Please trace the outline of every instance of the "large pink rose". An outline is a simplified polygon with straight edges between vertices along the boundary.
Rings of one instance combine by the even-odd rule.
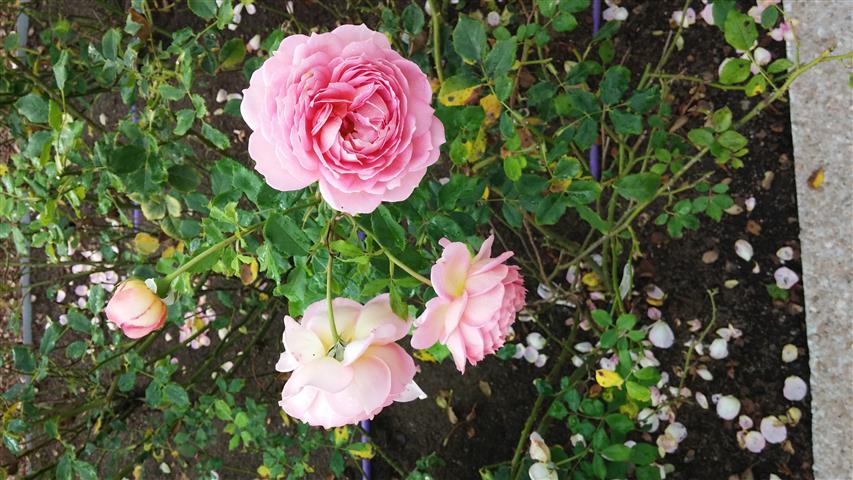
[[[256,162],[256,168],[271,186],[282,191],[299,190],[317,181],[323,198],[335,209],[353,214],[372,212],[382,201],[395,202],[407,199],[439,155],[439,148],[445,141],[443,125],[433,114],[431,85],[419,67],[393,50],[385,36],[362,25],[343,25],[326,34],[291,35],[282,41],[278,50],[252,76],[249,88],[243,91],[242,116],[253,131],[249,139],[249,154]]]
[[[427,348],[438,342],[447,346],[459,371],[463,373],[467,362],[474,365],[487,355],[493,353],[503,345],[508,329],[525,303],[525,288],[517,266],[509,266],[504,263],[514,253],[506,252],[495,258],[491,258],[491,247],[494,239],[491,235],[483,244],[478,254],[472,257],[465,244],[444,239],[439,242],[444,248],[443,254],[431,271],[431,282],[438,296],[427,302],[425,310],[416,322],[416,329],[412,338],[412,346],[419,349]]]
[[[333,301],[334,321],[344,347],[337,355],[329,323],[326,300],[315,302],[306,309],[301,323],[286,315],[283,339],[285,350],[276,366],[277,371],[293,372],[283,388],[280,404],[286,413],[311,425],[329,428],[350,424],[371,418],[394,401],[403,402],[426,397],[414,382],[415,366],[410,354],[394,342],[407,335],[411,322],[395,315],[391,309],[389,295],[383,294],[363,305],[349,299],[338,298]]]

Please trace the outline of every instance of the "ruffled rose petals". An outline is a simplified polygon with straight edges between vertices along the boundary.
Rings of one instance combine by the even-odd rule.
[[[412,338],[412,347],[419,349],[428,348],[437,342],[445,345],[450,351],[458,370],[464,374],[466,363],[474,365],[503,346],[510,327],[515,321],[517,313],[525,306],[525,290],[518,266],[506,265],[506,261],[512,256],[513,252],[505,252],[496,257],[491,257],[491,248],[495,237],[491,236],[483,242],[479,252],[473,257],[465,244],[442,239],[439,243],[444,249],[441,257],[431,269],[431,282],[438,296],[427,302],[425,310],[416,322],[416,328]]]
[[[241,105],[242,116],[252,131],[247,147],[257,170],[271,187],[283,191],[299,190],[317,182],[324,200],[336,210],[352,214],[373,212],[381,202],[398,202],[407,199],[424,176],[426,169],[438,159],[440,147],[445,141],[443,124],[433,115],[431,86],[428,79],[418,66],[392,49],[386,36],[363,25],[342,25],[329,33],[289,36],[282,41],[277,51],[252,76]]]
[[[411,322],[392,313],[389,294],[383,294],[362,305],[346,298],[337,298],[332,303],[335,325],[341,341],[336,345],[330,326],[327,302],[323,299],[308,306],[300,322],[286,315],[283,341],[285,349],[275,367],[279,372],[292,372],[283,389],[280,405],[287,414],[311,425],[331,428],[355,423],[373,417],[391,403],[409,401],[426,396],[413,380],[416,371],[414,361],[404,349],[394,342],[407,335]]]

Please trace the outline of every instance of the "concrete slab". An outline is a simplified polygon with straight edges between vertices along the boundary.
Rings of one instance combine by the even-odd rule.
[[[790,93],[793,136],[808,341],[810,354],[814,471],[816,480],[845,480],[853,477],[853,91],[848,85],[851,65],[834,62],[821,65],[795,82]],[[786,11],[800,22],[797,31],[800,37],[800,59],[806,62],[830,47],[835,53],[845,53],[853,50],[853,0],[785,0]],[[809,187],[809,178],[822,167],[826,180],[817,190]],[[788,44],[789,59],[795,54],[794,44]]]

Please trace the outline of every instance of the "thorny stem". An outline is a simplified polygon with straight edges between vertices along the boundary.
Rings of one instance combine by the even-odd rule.
[[[656,72],[660,72],[665,64],[667,63],[677,43],[677,40],[681,35],[684,28],[684,20],[682,19],[677,28],[674,34],[670,36],[654,71]],[[685,0],[681,10],[682,12],[686,12],[693,0]],[[643,78],[638,86],[638,90],[642,89],[649,77],[647,76]]]
[[[428,0],[429,7],[432,12],[431,20],[433,60],[437,77],[440,85],[444,83],[444,77],[442,65],[440,38],[440,11],[437,7],[435,0]]]

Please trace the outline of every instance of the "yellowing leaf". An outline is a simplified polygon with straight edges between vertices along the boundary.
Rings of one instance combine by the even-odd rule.
[[[142,255],[150,255],[156,252],[160,246],[159,239],[145,232],[139,232],[134,238],[133,245],[135,250]]]
[[[473,141],[467,141],[462,145],[464,145],[468,162],[473,163],[477,162],[482,156],[485,151],[486,143],[486,137],[485,128],[481,127],[476,137]]]
[[[474,96],[474,93],[478,86],[471,87],[448,92],[441,91],[439,95],[439,102],[446,106],[461,106],[467,104],[470,99]]]
[[[243,285],[250,285],[257,279],[259,267],[257,260],[253,258],[249,264],[240,264],[240,271],[239,275]]]
[[[346,425],[341,427],[334,428],[334,442],[336,446],[343,445],[349,438],[349,429]]]
[[[433,93],[435,93],[439,91],[441,85],[437,78],[431,78],[430,81],[430,86]]]
[[[553,179],[550,184],[549,191],[556,193],[563,192],[567,190],[571,184],[573,180],[571,179],[565,179],[561,180]]]
[[[633,402],[627,402],[619,407],[619,412],[624,414],[632,419],[636,417],[639,412],[639,408],[637,404]]]
[[[600,285],[600,280],[595,272],[588,272],[583,275],[581,280],[583,284],[590,288],[594,288]]]
[[[373,445],[369,443],[358,442],[352,444],[348,446],[346,450],[353,458],[360,459],[371,459],[375,454],[374,450]]]
[[[264,478],[268,478],[271,474],[271,472],[269,468],[265,465],[260,465],[256,470],[259,476],[263,477]]]
[[[491,94],[480,99],[479,103],[485,113],[484,125],[487,126],[494,124],[499,119],[501,112],[501,104],[496,95],[495,94]]]
[[[164,249],[163,253],[161,254],[161,258],[168,259],[172,257],[177,253],[183,253],[185,245],[183,241],[179,241],[177,245],[170,245]]]
[[[482,195],[482,200],[488,200],[490,193],[488,186],[486,186]]]
[[[6,164],[0,164],[0,176],[3,176],[7,174],[8,172],[8,168]]]
[[[436,363],[438,362],[437,358],[428,351],[426,350],[416,350],[413,355],[417,359],[425,362]]]
[[[607,388],[616,387],[620,387],[625,382],[618,373],[609,370],[603,369],[598,369],[595,373],[596,382],[602,387]]]
[[[745,88],[745,94],[750,97],[763,93],[766,89],[766,83],[762,77],[757,76],[750,80],[747,84]]]
[[[825,175],[824,168],[820,167],[813,172],[808,179],[808,184],[810,188],[815,189],[819,189],[822,185],[825,179]]]
[[[475,92],[480,86],[476,79],[470,76],[462,75],[455,75],[445,80],[442,84],[439,91],[438,99],[441,104],[447,106],[459,106],[467,104],[473,99]]]

